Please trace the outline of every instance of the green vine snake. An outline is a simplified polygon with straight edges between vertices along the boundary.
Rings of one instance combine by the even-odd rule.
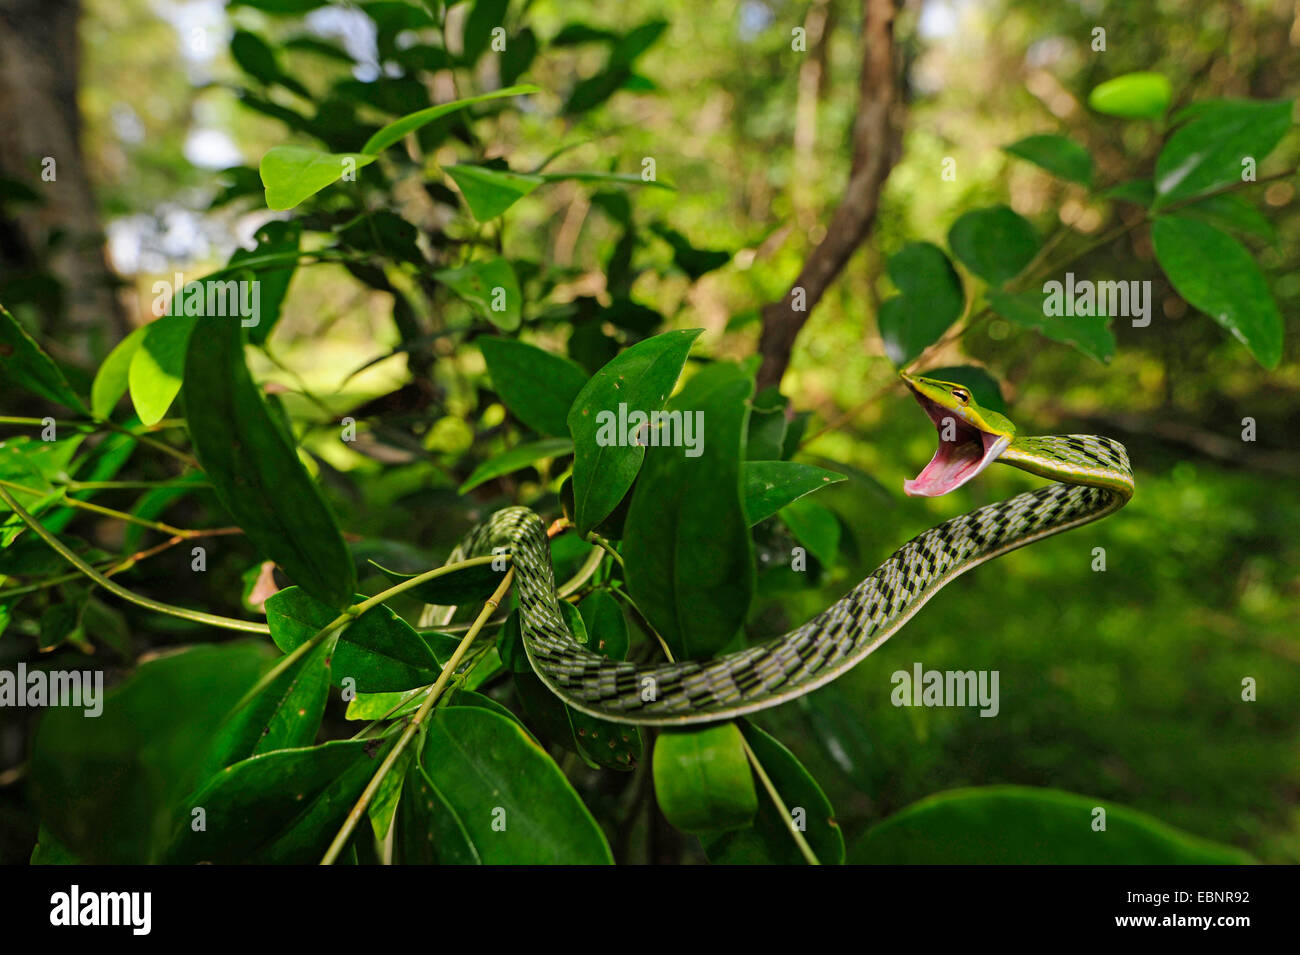
[[[863,660],[903,626],[933,595],[962,573],[1017,548],[1107,516],[1127,504],[1135,485],[1126,451],[1120,443],[1104,437],[1074,435],[1020,436],[1008,418],[980,406],[962,385],[903,374],[904,381],[937,428],[940,440],[932,461],[903,487],[908,495],[941,496],[970,481],[993,462],[1007,464],[1056,482],[971,511],[931,528],[906,543],[844,597],[804,625],[770,641],[713,659],[644,665],[607,658],[577,642],[561,615],[544,521],[528,507],[510,507],[497,512],[463,539],[452,560],[508,549],[516,572],[523,644],[532,667],[544,684],[572,708],[613,722],[672,726],[725,720],[795,699],[836,678]]]

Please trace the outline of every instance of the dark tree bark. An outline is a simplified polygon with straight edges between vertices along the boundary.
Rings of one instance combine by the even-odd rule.
[[[100,357],[125,331],[125,317],[114,293],[114,280],[104,256],[103,236],[88,169],[81,148],[78,104],[79,57],[78,38],[79,0],[0,0],[0,129],[4,138],[0,151],[0,174],[31,186],[43,201],[15,205],[0,226],[6,234],[0,245],[0,266],[9,271],[48,270],[64,285],[62,314],[44,316],[44,332],[62,358],[88,364]],[[53,160],[51,181],[43,180],[42,172],[51,168],[49,160]]]
[[[788,366],[795,339],[816,304],[869,233],[874,222],[883,185],[897,157],[900,143],[900,112],[893,32],[894,0],[863,0],[862,59],[859,81],[859,98],[853,133],[853,154],[849,182],[822,241],[812,250],[792,287],[783,298],[764,307],[759,349],[762,361],[758,375],[759,389],[779,384]],[[795,298],[801,289],[802,303]]]

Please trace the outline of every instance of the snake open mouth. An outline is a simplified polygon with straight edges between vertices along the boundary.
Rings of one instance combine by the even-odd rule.
[[[904,481],[904,492],[910,496],[940,496],[958,488],[975,477],[1003,452],[1012,439],[1008,436],[981,430],[952,411],[911,388],[913,394],[934,423],[938,432],[939,444],[932,459],[915,479]],[[951,440],[945,440],[945,435],[951,436]]]

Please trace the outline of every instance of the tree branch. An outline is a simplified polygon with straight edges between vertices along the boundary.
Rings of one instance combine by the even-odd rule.
[[[863,0],[863,56],[859,85],[859,100],[854,126],[851,174],[846,190],[821,242],[809,254],[793,286],[781,300],[769,304],[762,309],[762,331],[759,348],[762,362],[758,376],[758,388],[779,384],[788,366],[795,339],[811,311],[869,233],[878,210],[880,194],[899,150],[898,94],[892,29],[895,12],[893,0]]]

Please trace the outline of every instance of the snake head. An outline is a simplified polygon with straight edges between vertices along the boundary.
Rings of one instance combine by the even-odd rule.
[[[961,486],[976,476],[1001,455],[1014,438],[1016,428],[1008,419],[979,405],[968,388],[959,384],[899,373],[938,431],[939,444],[932,459],[915,479],[904,482],[904,492],[910,496],[941,496]]]

